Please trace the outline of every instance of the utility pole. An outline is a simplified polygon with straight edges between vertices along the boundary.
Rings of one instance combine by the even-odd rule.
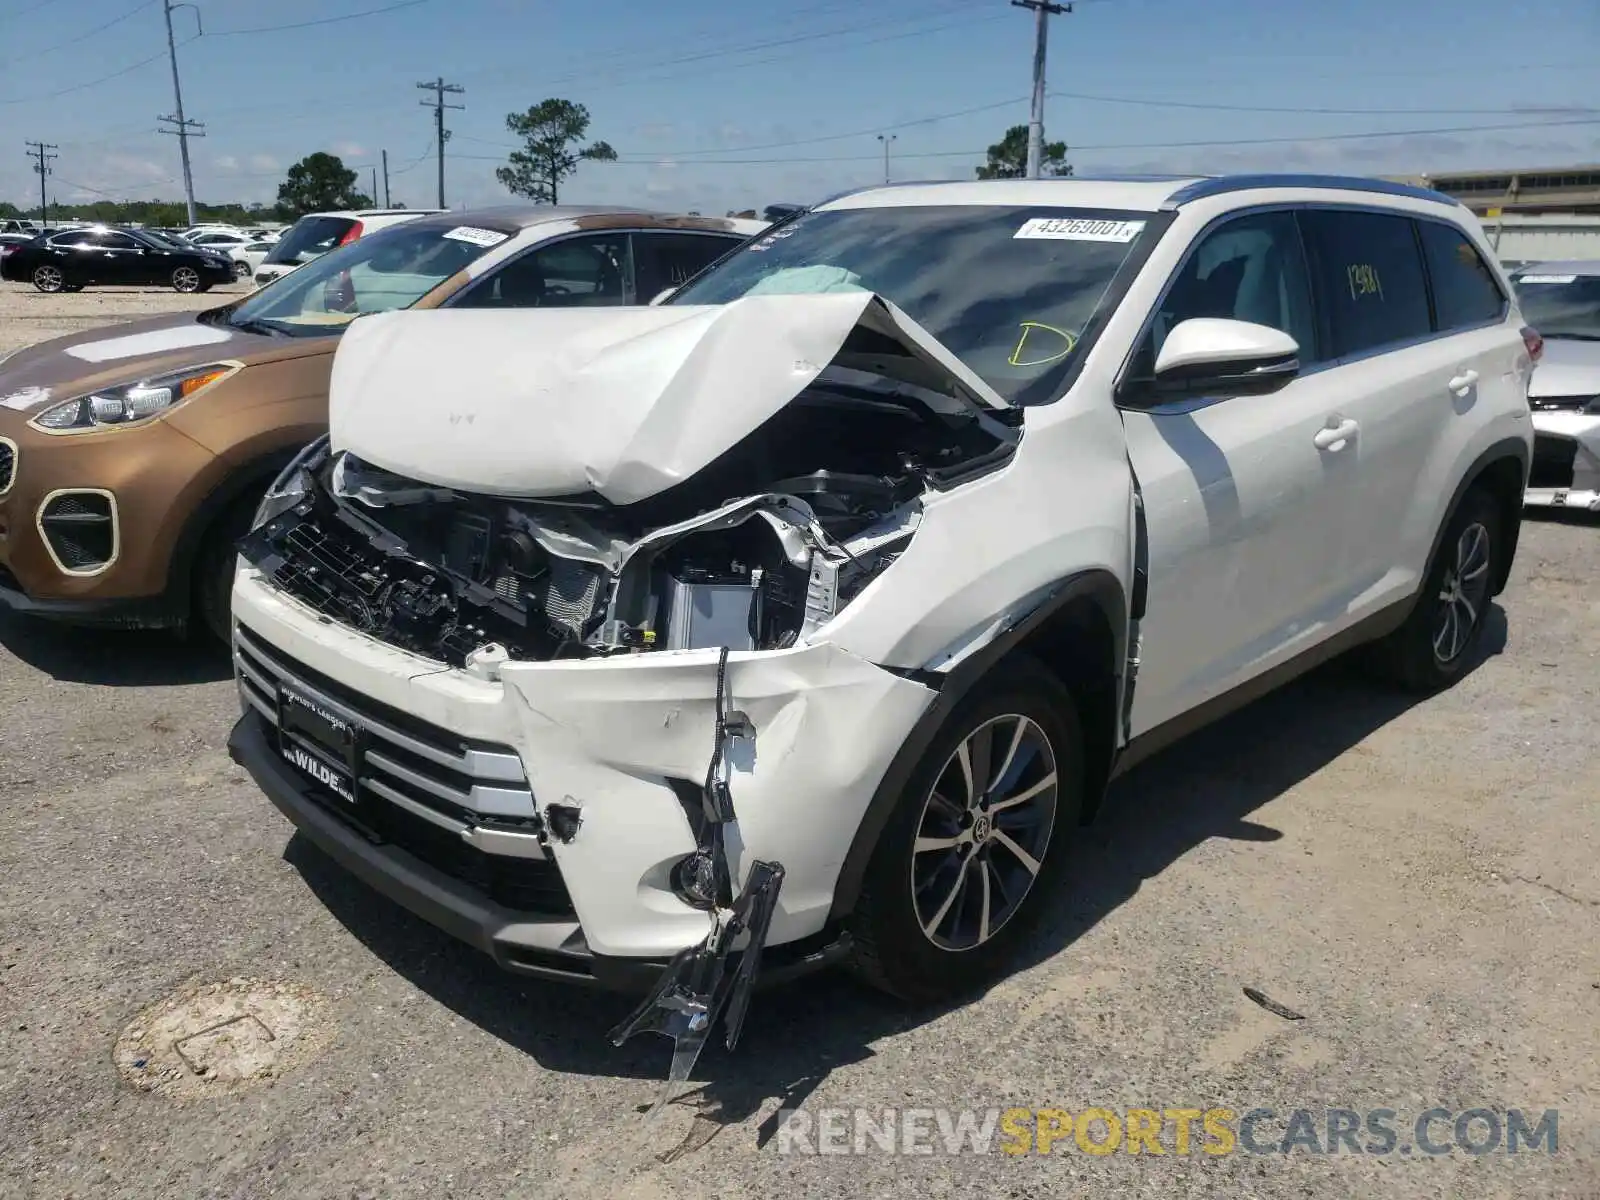
[[[464,109],[464,105],[446,104],[445,97],[446,93],[461,94],[465,88],[456,84],[446,84],[441,76],[434,82],[423,82],[416,85],[419,89],[435,92],[434,100],[420,102],[425,106],[432,106],[435,110],[435,137],[438,159],[438,208],[446,208],[444,181],[445,177],[444,156],[444,147],[450,133],[444,129],[444,113],[446,109]]]
[[[886,185],[890,182],[890,144],[897,140],[897,135],[886,135],[880,134],[876,136],[883,145],[884,153],[884,181]]]
[[[1073,10],[1071,3],[1063,4],[1053,3],[1048,0],[1010,0],[1013,6],[1034,10],[1036,17],[1036,39],[1033,63],[1033,85],[1027,156],[1026,177],[1034,179],[1040,178],[1044,139],[1043,126],[1044,118],[1046,53],[1048,38],[1048,18],[1052,15],[1070,14]]]
[[[58,145],[26,140],[25,144],[29,147],[29,158],[37,157],[38,161],[32,168],[40,177],[41,225],[49,226],[46,177],[52,173],[48,163],[60,156],[50,152],[58,149]]]
[[[192,227],[197,220],[188,138],[203,136],[203,122],[185,119],[171,15],[176,8],[193,9],[199,33],[203,34],[199,9],[192,3],[174,3],[170,0],[162,0],[175,97],[175,116],[158,116],[158,122],[174,126],[157,131],[166,134],[175,134],[179,140],[188,222]]]
[[[388,162],[386,149],[381,150],[383,173],[383,204],[385,208],[391,207]]]
[[[379,202],[378,198],[379,194],[377,188],[377,168],[375,166],[371,168],[372,194],[372,205],[377,206]]]

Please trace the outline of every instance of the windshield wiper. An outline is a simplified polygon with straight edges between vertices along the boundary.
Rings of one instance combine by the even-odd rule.
[[[261,334],[274,337],[286,337],[290,336],[286,331],[265,321],[256,319],[247,319],[243,320],[230,320],[230,324],[235,328],[242,331]]]

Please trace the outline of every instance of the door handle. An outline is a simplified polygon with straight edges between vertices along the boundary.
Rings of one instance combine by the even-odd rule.
[[[1463,396],[1479,381],[1479,375],[1477,371],[1469,368],[1452,378],[1447,385],[1452,392]]]
[[[1358,423],[1353,419],[1347,418],[1335,424],[1331,424],[1318,431],[1313,440],[1317,448],[1334,452],[1340,451],[1350,439],[1354,438],[1359,428]]]

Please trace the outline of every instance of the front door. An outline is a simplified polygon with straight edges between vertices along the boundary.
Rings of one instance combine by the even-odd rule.
[[[1133,405],[1167,333],[1182,320],[1198,317],[1236,318],[1284,330],[1300,343],[1301,376],[1273,395],[1218,397],[1124,408],[1129,457],[1141,489],[1149,530],[1148,603],[1141,629],[1143,662],[1130,719],[1133,737],[1222,694],[1316,642],[1342,615],[1338,595],[1350,515],[1359,497],[1352,438],[1329,437],[1345,418],[1336,373],[1326,370],[1312,299],[1309,267],[1294,211],[1285,209],[1241,215],[1208,231],[1180,267],[1129,370],[1124,394]]]

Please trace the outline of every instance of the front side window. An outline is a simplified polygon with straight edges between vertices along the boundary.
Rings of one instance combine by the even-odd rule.
[[[333,250],[261,289],[228,315],[230,323],[241,327],[264,326],[275,332],[299,336],[321,336],[335,332],[363,314],[407,308],[493,247],[493,232],[472,228],[473,237],[463,237],[461,229],[438,225],[417,226],[410,223],[397,225]]]
[[[1591,341],[1600,341],[1600,275],[1585,275],[1535,270],[1517,276],[1513,282],[1522,316],[1545,338]]]
[[[1129,373],[1131,381],[1149,380],[1167,335],[1182,321],[1198,318],[1234,319],[1267,326],[1289,334],[1299,346],[1302,366],[1319,361],[1317,332],[1306,260],[1295,215],[1287,210],[1248,215],[1231,220],[1205,235],[1182,266],[1158,308]]]
[[[451,302],[452,308],[509,308],[615,306],[630,302],[629,238],[625,233],[568,238],[522,253]]]
[[[649,232],[634,234],[639,298],[647,301],[666,289],[680,287],[739,244],[739,240],[709,234]]]
[[[1413,221],[1405,216],[1321,208],[1302,212],[1301,218],[1307,239],[1318,294],[1328,320],[1332,356],[1342,358],[1400,342],[1427,337],[1433,332],[1426,279]]]
[[[1494,273],[1471,242],[1460,230],[1436,221],[1420,221],[1419,227],[1433,291],[1437,327],[1443,331],[1467,328],[1497,321],[1503,318],[1507,301]]]
[[[1022,405],[1052,401],[1075,360],[1084,332],[1100,309],[1114,278],[1146,236],[1151,214],[1125,211],[960,205],[813,211],[744,245],[670,298],[669,305],[722,304],[748,295],[872,291],[899,307],[1010,403]]]

